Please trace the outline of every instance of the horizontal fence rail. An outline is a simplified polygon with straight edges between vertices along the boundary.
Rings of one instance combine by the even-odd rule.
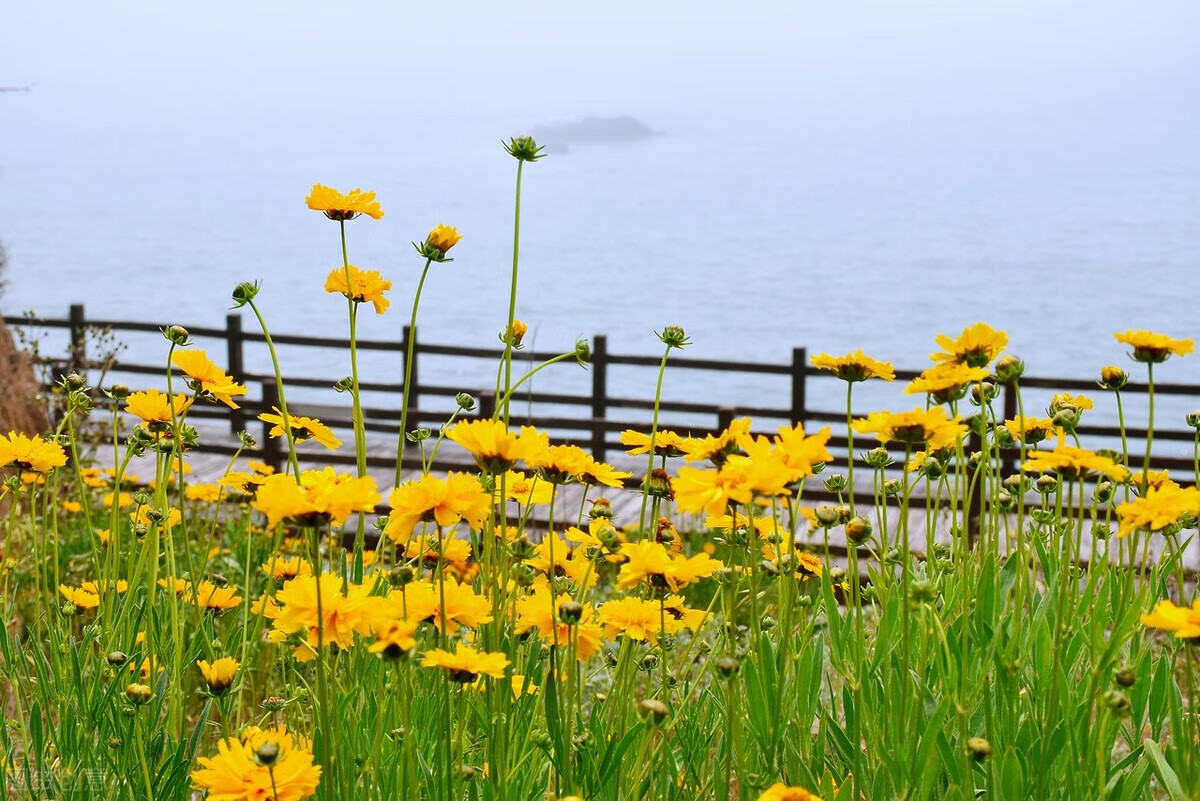
[[[670,370],[702,371],[728,383],[750,375],[778,376],[782,386],[778,395],[787,405],[721,404],[699,400],[662,400],[660,426],[699,436],[720,431],[738,416],[754,417],[756,431],[799,422],[811,428],[831,424],[830,450],[844,460],[846,452],[845,422],[844,385],[829,373],[811,366],[806,348],[795,347],[787,364],[685,357],[671,358]],[[647,417],[630,413],[652,411],[654,398],[612,396],[609,379],[613,366],[657,368],[661,357],[610,352],[606,335],[595,335],[591,341],[590,392],[522,392],[519,400],[531,410],[511,419],[552,432],[558,440],[584,446],[600,461],[623,448],[616,439],[623,429],[648,430]],[[192,407],[189,418],[227,421],[231,433],[254,428],[263,460],[279,465],[282,459],[280,442],[265,435],[270,425],[258,423],[257,415],[279,404],[275,376],[246,369],[248,351],[266,348],[263,333],[244,330],[242,315],[230,313],[224,327],[187,326],[192,338],[202,342],[217,362],[223,352],[227,372],[249,389],[238,410],[218,404]],[[454,397],[467,390],[479,401],[475,415],[490,416],[496,405],[494,389],[421,383],[422,364],[434,359],[500,360],[503,349],[456,346],[424,342],[406,325],[399,340],[357,340],[358,350],[396,353],[400,376],[410,337],[413,347],[409,420],[416,426],[441,424],[455,408]],[[96,370],[87,352],[88,330],[110,332],[118,341],[122,333],[157,333],[162,327],[151,323],[87,318],[83,304],[74,304],[65,318],[5,316],[8,325],[36,329],[66,329],[69,352],[61,359],[43,357],[42,364],[55,372]],[[366,431],[397,435],[403,382],[361,381],[362,392],[394,396],[395,406],[363,404]],[[333,429],[347,432],[352,428],[350,405],[289,402],[292,413],[318,417]],[[1059,378],[1022,377],[1020,389],[1092,394],[1097,399],[1103,394],[1094,381]],[[1154,431],[1155,442],[1178,443],[1177,450],[1190,452],[1196,433],[1180,420],[1165,420]],[[165,386],[165,366],[118,360],[107,366],[110,376],[156,377],[155,386]],[[349,348],[347,338],[272,334],[274,344],[306,348]],[[1156,396],[1191,400],[1200,407],[1200,385],[1155,382]],[[1079,435],[1119,443],[1120,429],[1113,425],[1085,424],[1078,427]],[[1154,456],[1153,468],[1192,473],[1193,460],[1184,456]],[[1005,384],[995,412],[1008,420],[1018,417],[1017,394]],[[330,388],[338,378],[285,375],[287,387]],[[309,451],[301,456],[331,464],[353,464],[353,454]],[[1131,455],[1143,450],[1147,429],[1129,426],[1125,432]],[[230,455],[237,449],[230,443],[201,443],[201,450]],[[561,354],[522,350],[522,358],[538,363]],[[1132,381],[1122,390],[1126,398],[1147,393],[1147,385]],[[377,453],[367,459],[373,467],[394,466],[394,459]],[[1004,451],[1004,472],[1016,470],[1017,449]],[[917,371],[896,370],[898,383],[913,379]],[[874,441],[863,436],[854,443],[865,452]],[[869,503],[873,498],[859,486],[855,496]],[[707,423],[680,423],[684,415]],[[1040,412],[1025,408],[1026,417],[1037,417]]]

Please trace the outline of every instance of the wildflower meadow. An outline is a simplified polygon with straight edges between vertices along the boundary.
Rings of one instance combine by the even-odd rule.
[[[0,433],[3,529],[0,597],[8,627],[0,642],[0,797],[242,801],[427,799],[431,801],[838,801],[1018,799],[1200,800],[1197,703],[1200,606],[1185,560],[1200,513],[1200,411],[1186,417],[1197,436],[1195,472],[1153,470],[1155,383],[1193,353],[1193,341],[1138,329],[1095,344],[1097,385],[1090,395],[1062,394],[1036,410],[1020,399],[1025,363],[1007,351],[1008,335],[981,322],[951,336],[930,331],[931,366],[905,387],[891,365],[857,351],[811,359],[845,387],[845,421],[762,430],[748,417],[703,434],[660,426],[658,400],[680,351],[704,347],[667,319],[650,340],[661,354],[650,424],[620,435],[630,458],[615,466],[516,421],[509,402],[533,372],[589,362],[587,343],[563,343],[560,355],[528,370],[515,359],[528,327],[518,318],[521,183],[549,166],[529,136],[505,143],[515,171],[514,241],[508,305],[478,324],[481,340],[499,335],[504,356],[481,381],[495,388],[495,411],[485,416],[464,393],[439,427],[409,427],[409,375],[405,376],[393,482],[369,476],[357,343],[359,314],[402,315],[415,327],[425,282],[448,280],[459,231],[443,223],[417,244],[409,266],[367,270],[351,262],[360,227],[390,224],[374,192],[315,186],[305,201],[341,256],[326,277],[281,287],[248,282],[232,289],[233,304],[260,328],[273,360],[280,403],[262,415],[286,456],[279,469],[263,463],[249,433],[215,482],[193,479],[188,458],[203,433],[188,413],[206,403],[236,408],[248,392],[170,319],[162,319],[162,373],[138,388],[61,375],[53,431]],[[262,292],[323,292],[345,302],[349,347],[342,390],[353,405],[353,441],[344,443],[321,420],[289,413],[286,375],[257,299]],[[1149,430],[1131,448],[1123,391],[1131,381],[1148,384]],[[1119,416],[1121,449],[1092,448],[1076,429],[1101,409]],[[894,382],[895,410],[860,408],[852,391],[862,382]],[[355,453],[351,470],[300,468],[337,448]],[[437,454],[456,453],[475,470],[444,473],[431,469]],[[1007,417],[995,402],[1002,387],[1017,394],[1018,413]],[[153,475],[132,475],[133,459],[151,459]],[[409,308],[392,287],[415,286]],[[808,502],[814,486],[837,502]]]

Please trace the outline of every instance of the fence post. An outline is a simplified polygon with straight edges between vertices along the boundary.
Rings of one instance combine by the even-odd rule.
[[[87,372],[85,308],[83,304],[71,304],[69,308],[70,358],[70,371],[75,372]]]
[[[592,456],[597,460],[603,462],[606,456],[606,435],[607,379],[607,335],[597,334],[593,340],[591,365],[592,375],[592,403],[591,407],[592,427]]]
[[[973,476],[969,467],[966,479],[968,490],[971,494],[969,504],[964,510],[964,526],[963,535],[967,540],[967,549],[972,548],[977,537],[983,514],[985,489],[982,475]],[[969,466],[969,456],[973,453],[980,453],[983,448],[983,441],[979,434],[973,431],[969,434],[967,449]],[[982,469],[982,460],[974,469],[974,473],[979,473]]]
[[[717,408],[718,418],[718,430],[722,431],[728,428],[733,421],[736,415],[736,408],[729,406],[721,406]]]
[[[803,423],[806,415],[806,387],[807,365],[807,350],[803,347],[794,347],[792,357],[791,373],[792,385],[791,399],[792,423]]]
[[[486,390],[478,392],[478,418],[484,420],[491,419],[495,413],[496,403],[496,397],[493,391]]]
[[[242,319],[240,314],[227,314],[226,323],[227,361],[229,374],[238,382],[245,383]],[[245,428],[245,418],[244,411],[240,408],[230,410],[231,433],[236,434]]]
[[[278,471],[283,471],[283,462],[280,440],[270,437],[271,423],[263,421],[261,451],[264,462],[273,467]],[[262,404],[264,411],[269,412],[280,405],[278,386],[274,377],[265,377],[262,381]],[[284,425],[288,424],[285,419]]]
[[[401,348],[405,361],[411,344],[412,360],[411,366],[407,364],[403,365],[411,384],[411,391],[409,386],[404,386],[402,390],[408,394],[409,416],[408,425],[410,429],[414,427],[419,427],[420,415],[420,404],[418,398],[420,385],[418,375],[418,352],[417,333],[415,327],[405,326],[402,333]]]
[[[1006,420],[1018,418],[1018,408],[1015,383],[1004,383],[1003,396],[1003,416],[1001,423]],[[1001,480],[1011,473],[1015,472],[1017,468],[1016,459],[1012,452],[1013,448],[1005,449],[1008,453],[1002,453],[1001,464],[1002,471]]]

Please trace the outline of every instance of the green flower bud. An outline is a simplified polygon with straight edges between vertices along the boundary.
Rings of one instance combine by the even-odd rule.
[[[1004,355],[996,362],[995,369],[995,376],[997,381],[1002,384],[1008,384],[1018,380],[1023,376],[1025,369],[1025,363],[1014,355]]]
[[[164,337],[175,345],[181,347],[188,346],[190,335],[186,328],[178,325],[172,325],[162,331]]]
[[[1035,487],[1038,492],[1044,494],[1048,494],[1055,491],[1059,485],[1059,480],[1056,475],[1047,473],[1040,476],[1035,483]]]
[[[576,625],[580,622],[583,615],[584,607],[576,601],[572,600],[566,600],[559,605],[558,610],[559,619],[564,623],[570,626]]]
[[[1118,391],[1126,386],[1129,380],[1129,376],[1122,368],[1110,365],[1101,368],[1101,378],[1098,384],[1100,388],[1111,391]]]
[[[845,534],[848,541],[857,545],[861,545],[870,539],[873,530],[871,522],[864,516],[859,515],[850,519],[845,525]]]
[[[669,715],[669,708],[663,703],[656,699],[645,699],[638,704],[638,713],[641,718],[650,722],[654,725],[658,725],[664,722]]]
[[[1133,668],[1129,666],[1123,666],[1116,671],[1114,675],[1115,682],[1120,686],[1126,688],[1133,686],[1136,682],[1136,674]]]
[[[264,742],[255,750],[255,757],[259,764],[266,766],[270,766],[274,764],[278,758],[280,752],[279,745],[273,742]]]
[[[992,747],[990,743],[987,739],[980,737],[973,737],[968,739],[966,746],[969,755],[976,761],[982,761],[992,754]]]
[[[152,699],[153,695],[153,691],[148,685],[137,683],[132,683],[126,686],[125,695],[134,705],[143,705],[149,703]]]
[[[232,295],[235,304],[233,308],[239,308],[253,301],[259,292],[260,282],[241,282],[234,289]]]
[[[505,150],[512,156],[518,160],[532,162],[544,157],[544,147],[538,146],[533,138],[529,136],[518,136],[510,139],[509,143],[504,143]]]
[[[455,395],[456,404],[462,411],[473,411],[476,406],[476,401],[469,393],[461,392]]]
[[[670,348],[682,348],[692,343],[691,340],[687,337],[683,328],[677,325],[668,325],[660,332],[655,332],[659,339]]]
[[[836,473],[827,477],[824,483],[825,489],[829,492],[834,494],[843,492],[847,487],[847,479],[844,474]]]
[[[878,469],[885,468],[894,463],[885,447],[876,447],[865,454],[864,461],[870,466]]]
[[[108,664],[114,667],[119,667],[123,665],[128,661],[128,657],[124,652],[117,650],[109,653],[106,658]]]

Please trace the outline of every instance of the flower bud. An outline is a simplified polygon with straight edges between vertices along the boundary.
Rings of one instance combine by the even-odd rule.
[[[468,393],[464,392],[456,393],[455,401],[460,410],[467,411],[473,411],[476,406],[476,400]]]
[[[826,490],[831,493],[842,493],[847,487],[847,479],[844,474],[836,473],[826,477],[824,484]]]
[[[1129,379],[1128,375],[1121,367],[1110,365],[1101,368],[1101,376],[1098,386],[1103,389],[1113,391],[1117,391],[1125,387]]]
[[[660,724],[665,721],[669,714],[669,708],[663,703],[656,699],[645,699],[638,704],[638,711],[639,715],[643,720],[647,720],[656,725]]]
[[[143,705],[148,703],[152,700],[153,692],[151,688],[144,684],[136,683],[132,683],[126,686],[125,694],[129,701],[137,705]]]
[[[968,739],[966,746],[969,755],[976,761],[982,761],[992,754],[992,747],[990,743],[987,739],[980,737],[973,737]]]
[[[944,473],[944,468],[941,462],[935,457],[929,456],[922,461],[920,468],[920,472],[928,478],[932,480],[938,480]]]
[[[165,338],[177,346],[183,347],[187,345],[190,337],[190,335],[186,328],[178,325],[172,325],[162,331]]]
[[[986,405],[996,398],[999,392],[997,385],[987,381],[982,381],[971,386],[971,396],[973,405]]]
[[[937,588],[936,583],[926,580],[914,580],[910,585],[910,602],[917,604],[931,604],[936,600],[937,594]]]
[[[231,294],[235,304],[233,308],[239,308],[253,301],[259,291],[260,286],[259,282],[241,282],[235,288]]]
[[[574,354],[577,362],[581,367],[586,367],[592,361],[592,355],[589,343],[584,339],[578,339],[575,344]]]
[[[673,495],[669,476],[666,471],[661,468],[654,468],[651,472],[648,480],[644,485],[644,491],[652,497],[672,499]]]
[[[149,504],[151,500],[149,494],[144,491],[139,491],[133,494],[133,502],[138,506],[145,506]]]
[[[1059,485],[1059,480],[1057,476],[1052,474],[1047,473],[1040,476],[1035,483],[1035,487],[1038,492],[1044,494],[1048,494],[1056,490]]]
[[[350,376],[346,376],[335,382],[332,387],[336,392],[341,393],[352,391],[353,387],[353,378]]]
[[[1200,408],[1186,415],[1185,420],[1186,424],[1190,427],[1200,430]]]
[[[558,610],[559,619],[564,623],[570,626],[578,624],[583,616],[584,607],[576,601],[572,600],[566,600],[559,605]]]
[[[884,481],[883,488],[885,495],[890,496],[898,495],[902,489],[902,483],[897,479],[891,478]]]
[[[995,376],[997,381],[1002,384],[1008,384],[1018,380],[1023,376],[1025,369],[1025,363],[1014,355],[1004,355],[995,363]]]
[[[876,447],[864,455],[865,462],[870,466],[876,468],[884,468],[892,464],[892,460],[886,448],[882,447]]]
[[[1131,702],[1128,696],[1123,692],[1116,690],[1108,690],[1103,697],[1103,701],[1110,711],[1117,716],[1122,717],[1128,715],[1131,709]]]
[[[529,136],[518,136],[510,139],[509,143],[504,143],[505,150],[512,156],[520,161],[527,161],[532,162],[544,157],[544,147],[538,146],[533,138]]]
[[[1092,526],[1091,533],[1093,538],[1097,540],[1106,540],[1111,536],[1112,532],[1111,527],[1107,523],[1099,522]]]
[[[1115,682],[1120,686],[1126,688],[1133,686],[1136,682],[1136,674],[1133,668],[1129,666],[1123,666],[1116,671],[1114,675]]]
[[[848,541],[857,545],[861,545],[870,539],[873,530],[871,522],[864,516],[860,515],[852,518],[845,524],[845,534]]]
[[[412,583],[416,577],[415,569],[409,565],[399,565],[391,569],[389,576],[392,583],[396,586],[402,587]]]
[[[280,753],[279,744],[272,742],[263,742],[255,751],[256,760],[262,765],[267,766],[273,765],[276,761]]]
[[[729,656],[722,656],[715,661],[715,666],[718,673],[721,677],[727,679],[736,676],[740,669],[740,663],[736,658]]]
[[[128,397],[131,393],[130,387],[122,383],[116,383],[111,386],[108,391],[108,395],[115,400],[120,400]]]
[[[1114,490],[1114,484],[1110,481],[1101,481],[1096,486],[1094,492],[1094,499],[1099,504],[1107,504],[1112,497]]]
[[[677,325],[668,325],[660,332],[655,332],[659,339],[670,348],[682,348],[692,343],[691,340],[687,337],[683,328]]]
[[[1060,427],[1069,432],[1074,431],[1078,424],[1080,416],[1079,410],[1071,407],[1066,407],[1057,412],[1053,418],[1054,426]]]
[[[613,511],[611,503],[607,497],[598,497],[591,502],[591,508],[588,515],[592,519],[602,518],[607,519],[612,519],[613,515]]]
[[[838,508],[831,505],[819,505],[815,511],[815,516],[817,524],[823,528],[831,528],[837,524],[839,516],[838,512]]]
[[[64,385],[69,391],[76,392],[82,390],[86,387],[87,383],[85,379],[77,373],[73,372],[64,377]]]
[[[257,444],[256,439],[248,432],[243,430],[238,432],[238,438],[242,445],[250,449],[257,449]]]
[[[107,655],[106,660],[108,664],[115,667],[119,667],[125,664],[128,660],[128,656],[123,651],[112,651]]]

